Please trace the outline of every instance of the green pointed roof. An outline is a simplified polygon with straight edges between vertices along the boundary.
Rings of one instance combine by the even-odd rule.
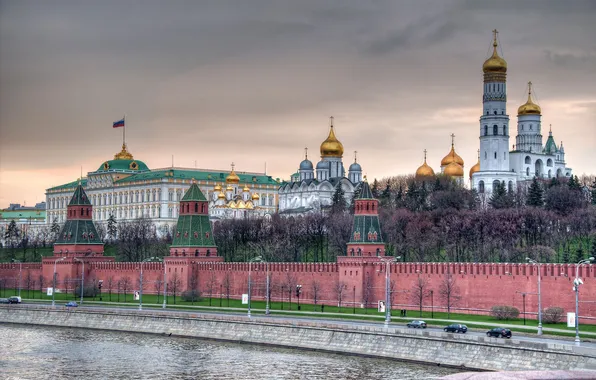
[[[77,205],[91,205],[91,204],[81,184],[82,183],[79,183],[68,205],[70,206]]]
[[[358,199],[375,199],[373,195],[369,185],[368,182],[364,181],[359,185],[361,186],[360,193]]]
[[[99,237],[94,224],[92,220],[67,220],[54,244],[103,244]]]
[[[352,232],[349,243],[380,244],[384,243],[380,227],[380,224],[378,216],[362,215],[355,215],[354,218]]]
[[[204,195],[198,186],[195,182],[193,182],[190,187],[183,196],[182,201],[206,201],[206,199]]]
[[[552,135],[552,133],[549,133],[549,136],[545,145],[544,151],[547,153],[556,153],[558,150],[556,144]]]

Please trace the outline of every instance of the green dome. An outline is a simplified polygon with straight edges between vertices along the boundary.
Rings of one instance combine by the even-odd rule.
[[[120,171],[129,171],[140,172],[149,171],[149,169],[145,163],[139,160],[123,159],[118,159],[114,160],[110,160],[103,163],[100,166],[97,170],[97,172]]]

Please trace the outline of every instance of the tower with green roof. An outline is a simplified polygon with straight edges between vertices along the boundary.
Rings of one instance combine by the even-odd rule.
[[[81,183],[79,182],[67,207],[66,221],[54,244],[54,254],[57,256],[86,256],[103,255],[104,249],[104,245],[98,234],[92,219],[93,213],[93,208],[85,192]]]
[[[382,236],[378,214],[378,200],[375,199],[369,185],[366,181],[361,182],[361,188],[359,196],[355,201],[354,210],[354,217],[352,231],[347,247],[347,260],[360,259],[363,261],[376,261],[378,257],[385,257],[385,244]]]
[[[170,248],[170,256],[177,257],[198,259],[212,261],[223,261],[223,258],[218,256],[209,218],[209,203],[194,179],[191,185],[184,195],[180,202],[180,210],[172,244]]]

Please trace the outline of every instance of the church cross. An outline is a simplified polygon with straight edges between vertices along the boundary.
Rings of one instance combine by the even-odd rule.
[[[234,170],[235,165],[233,161],[231,164],[232,171],[234,171]]]
[[[424,149],[424,160],[426,163],[427,155],[427,151],[428,150]]]

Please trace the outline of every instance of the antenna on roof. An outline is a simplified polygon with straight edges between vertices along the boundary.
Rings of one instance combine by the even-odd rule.
[[[264,168],[264,173],[266,176],[267,170],[267,164],[265,161]]]

